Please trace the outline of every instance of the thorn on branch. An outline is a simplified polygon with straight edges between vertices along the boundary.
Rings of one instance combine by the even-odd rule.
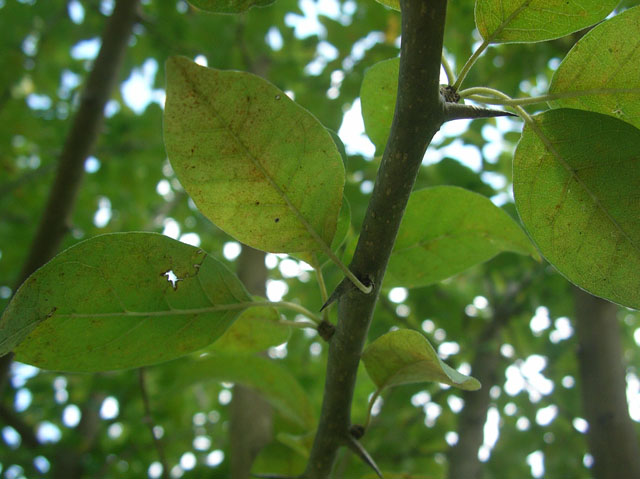
[[[384,478],[380,470],[374,461],[369,454],[353,435],[348,435],[347,445],[351,451],[355,453],[363,462],[373,469],[380,479],[384,479]]]
[[[446,102],[444,107],[445,111],[445,115],[444,122],[460,119],[471,119],[488,118],[504,116],[518,116],[510,112],[500,110],[496,110],[469,105]]]

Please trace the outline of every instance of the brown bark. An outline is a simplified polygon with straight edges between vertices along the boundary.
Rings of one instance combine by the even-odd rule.
[[[272,440],[273,433],[272,418],[273,413],[270,405],[262,396],[252,389],[237,383],[233,390],[233,397],[231,405],[230,435],[231,475],[234,479],[249,479],[252,465],[259,452]],[[237,274],[250,293],[262,296],[266,296],[266,281],[268,272],[264,262],[265,253],[243,245],[241,254],[238,259]]]
[[[634,425],[629,416],[626,398],[626,387],[619,324],[617,318],[617,306],[609,302],[591,295],[574,287],[574,293],[576,314],[575,323],[578,342],[578,358],[580,374],[580,386],[585,417],[589,424],[587,439],[590,452],[594,459],[593,474],[596,479],[618,479],[622,477],[640,477],[640,450]]]

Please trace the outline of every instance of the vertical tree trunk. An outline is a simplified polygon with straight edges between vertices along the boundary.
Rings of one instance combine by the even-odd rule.
[[[629,416],[626,398],[626,387],[619,326],[617,318],[617,306],[611,303],[593,296],[574,287],[576,317],[575,324],[578,342],[578,357],[580,373],[580,384],[584,413],[589,425],[587,440],[594,461],[593,472],[596,479],[640,478],[640,451],[634,426]]]
[[[252,465],[260,450],[272,440],[272,408],[265,399],[252,389],[236,383],[233,390],[233,397],[231,405],[230,438],[231,464],[231,478],[236,479],[249,479]],[[239,277],[251,294],[266,296],[266,287],[267,271],[264,261],[265,253],[243,245],[241,254],[238,259],[237,272]]]
[[[479,479],[482,475],[483,468],[478,458],[478,451],[483,442],[484,436],[484,426],[491,401],[490,392],[491,387],[497,383],[497,377],[496,372],[500,358],[498,346],[494,341],[489,340],[481,342],[476,350],[478,351],[472,365],[472,375],[481,382],[482,388],[478,391],[463,391],[464,407],[459,415],[457,432],[459,441],[450,449],[448,456],[449,469],[448,474],[448,479]]]

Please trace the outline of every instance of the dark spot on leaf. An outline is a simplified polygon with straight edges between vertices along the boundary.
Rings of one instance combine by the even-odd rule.
[[[279,218],[275,218],[275,222],[277,223],[281,220]]]
[[[281,97],[278,93],[276,96],[275,94],[275,99],[278,100],[282,99],[281,98]]]
[[[257,201],[256,200],[255,205],[259,205],[260,203],[261,202]]]

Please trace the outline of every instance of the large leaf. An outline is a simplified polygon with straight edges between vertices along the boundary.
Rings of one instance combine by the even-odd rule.
[[[173,57],[167,61],[167,98],[164,121],[165,144],[172,165],[180,181],[204,215],[236,239],[256,248],[273,252],[293,252],[321,250],[332,242],[341,205],[344,182],[344,167],[338,150],[328,131],[309,113],[291,100],[281,91],[263,79],[249,73],[208,69],[181,57]]]
[[[557,38],[585,28],[602,20],[617,6],[620,0],[583,0],[579,2],[563,0],[476,0],[475,17],[478,30],[484,39],[490,43],[521,42],[536,42]]]
[[[551,103],[556,107],[566,107],[589,110],[611,115],[640,128],[640,6],[625,11],[595,27],[574,46],[559,66],[552,79],[549,93],[556,94],[572,94],[576,96],[561,98]]]
[[[524,225],[546,259],[571,281],[591,293],[636,309],[640,308],[640,206],[638,193],[640,182],[640,131],[629,124],[606,115],[579,110],[557,109],[535,116],[533,126],[526,126],[514,157],[514,189],[516,204]]]
[[[450,385],[465,390],[476,390],[480,388],[480,383],[474,378],[458,372],[443,362],[426,338],[419,332],[406,329],[399,329],[388,333],[378,338],[369,345],[361,355],[368,374],[379,390],[389,387],[420,382],[438,382]]]
[[[242,312],[238,318],[212,346],[212,350],[228,352],[252,352],[264,351],[270,347],[284,343],[289,339],[291,329],[288,325],[280,323],[280,315],[275,308],[261,307],[253,307]],[[262,299],[255,299],[259,301],[265,301]]]
[[[382,155],[387,142],[393,118],[397,94],[397,87],[399,71],[399,57],[375,63],[365,74],[360,91],[363,118],[366,132],[369,137],[376,147],[376,155]]]
[[[439,186],[415,191],[410,197],[385,276],[385,286],[419,287],[438,282],[461,272],[472,266],[488,260],[500,252],[509,251],[538,257],[535,248],[524,232],[506,212],[496,206],[486,197],[462,188],[451,186]]]
[[[0,356],[15,348],[16,360],[47,369],[70,371],[100,371],[135,367],[173,359],[204,347],[216,340],[233,321],[251,299],[238,279],[220,263],[199,249],[158,234],[148,233],[120,233],[97,236],[64,251],[29,277],[17,292],[0,320]],[[168,280],[170,272],[178,279],[173,283]]]
[[[208,354],[198,359],[184,358],[178,366],[181,371],[176,380],[181,389],[190,384],[198,384],[210,380],[238,383],[251,387],[257,390],[286,418],[301,426],[305,430],[312,430],[315,426],[315,417],[313,408],[305,391],[292,374],[274,361],[253,354],[227,353],[215,353]]]
[[[234,14],[241,13],[253,7],[258,7],[267,6],[273,3],[276,0],[188,0],[190,4],[196,7],[209,12],[216,13]]]

